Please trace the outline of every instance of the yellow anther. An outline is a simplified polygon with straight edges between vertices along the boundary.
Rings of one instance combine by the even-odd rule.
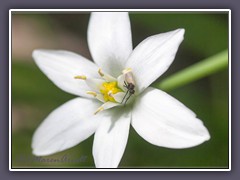
[[[86,76],[82,75],[78,76],[76,76],[73,78],[78,79],[86,80],[88,78]]]
[[[93,95],[95,98],[97,95],[97,93],[92,91],[87,91],[86,93],[90,95]]]
[[[123,70],[122,73],[125,74],[132,71],[132,69],[131,68],[127,68]]]
[[[101,70],[103,69],[99,68],[98,70],[98,74],[106,81],[109,82],[116,81],[116,78],[115,78],[108,74]]]
[[[104,109],[101,105],[101,108],[100,106],[94,114],[95,115],[100,112],[104,110]]]
[[[98,71],[99,74],[102,78],[104,76],[104,72],[103,74],[101,68],[99,68]]]

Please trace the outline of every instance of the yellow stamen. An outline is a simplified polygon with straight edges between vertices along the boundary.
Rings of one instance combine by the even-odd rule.
[[[115,81],[111,82],[104,82],[101,87],[100,90],[100,91],[103,95],[103,97],[106,103],[107,101],[116,102],[112,95],[113,94],[115,94],[119,92],[123,92],[122,91],[117,85],[117,82]]]
[[[132,69],[130,68],[126,68],[121,72],[124,74],[125,74],[132,71]]]
[[[78,76],[76,76],[73,78],[78,79],[86,80],[88,78],[86,76],[82,75]]]
[[[104,110],[104,109],[101,105],[101,108],[100,106],[94,114],[95,115],[100,112]]]
[[[98,72],[101,77],[102,77],[104,76],[104,72],[103,74],[101,68],[99,68]]]
[[[93,95],[95,98],[97,95],[97,93],[92,91],[87,91],[86,93],[90,95]]]

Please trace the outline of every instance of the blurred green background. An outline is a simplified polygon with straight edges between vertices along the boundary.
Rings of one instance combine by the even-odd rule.
[[[31,152],[31,139],[34,132],[38,126],[49,113],[60,105],[74,97],[74,96],[64,92],[56,87],[38,68],[34,62],[31,56],[32,51],[37,48],[54,49],[62,49],[72,51],[91,59],[87,44],[86,36],[89,17],[89,13],[53,13],[18,13],[14,12],[12,18],[12,168],[30,168],[34,167],[57,168],[64,167],[73,168],[94,168],[94,162],[92,156],[92,150],[93,136],[76,146],[66,151],[49,156],[36,160]],[[119,167],[126,168],[142,168],[146,167],[159,168],[228,168],[229,163],[228,158],[229,130],[228,109],[228,68],[213,75],[167,92],[182,102],[196,113],[208,129],[211,135],[210,140],[194,148],[176,150],[159,147],[150,144],[144,140],[131,127],[127,146]],[[219,12],[191,12],[135,13],[130,13],[133,41],[134,47],[148,36],[180,28],[185,28],[185,38],[180,47],[174,62],[163,76],[159,78],[159,82],[166,77],[193,64],[222,51],[228,48],[228,14]],[[47,160],[64,158],[64,156],[68,158],[68,162],[46,162]],[[81,158],[82,160],[75,162],[69,162]]]

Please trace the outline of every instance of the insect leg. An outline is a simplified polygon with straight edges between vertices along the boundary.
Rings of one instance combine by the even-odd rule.
[[[123,85],[126,89],[128,85],[127,85],[126,81],[124,81],[124,85]]]
[[[124,107],[131,96],[133,94],[130,93],[124,104]]]
[[[121,104],[122,104],[127,95],[129,91],[128,89],[121,102]]]

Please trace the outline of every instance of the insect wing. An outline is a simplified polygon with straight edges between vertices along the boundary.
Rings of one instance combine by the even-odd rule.
[[[127,72],[125,75],[125,81],[129,84],[131,84],[135,85],[135,80],[134,82],[133,74],[131,72]]]

